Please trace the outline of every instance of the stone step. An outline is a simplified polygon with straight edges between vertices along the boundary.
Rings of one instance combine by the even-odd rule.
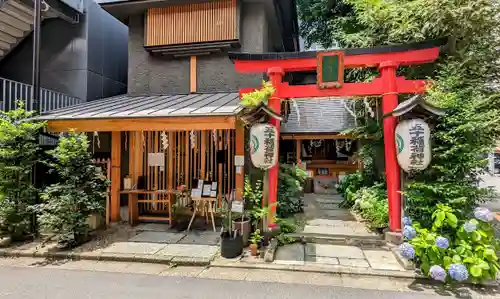
[[[302,240],[302,242],[307,243],[329,244],[346,245],[358,246],[365,245],[370,245],[384,246],[388,243],[384,240],[384,236],[375,234],[370,236],[371,235],[348,235],[340,233],[338,234],[325,234],[313,233],[295,232],[287,235],[293,238]]]

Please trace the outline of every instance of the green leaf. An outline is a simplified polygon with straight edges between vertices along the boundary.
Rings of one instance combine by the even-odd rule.
[[[475,242],[479,242],[480,241],[482,237],[481,236],[477,231],[473,231],[472,234],[472,238]]]
[[[486,249],[484,252],[484,257],[489,260],[492,261],[497,261],[498,259],[498,258],[495,251],[492,249]]]
[[[452,213],[446,213],[446,218],[447,222],[450,226],[455,228],[457,225],[458,221],[456,216]]]
[[[456,252],[460,255],[464,255],[466,250],[466,248],[462,246],[460,246],[456,248]],[[453,257],[458,256],[458,257],[460,256],[456,255]]]
[[[421,267],[422,272],[426,275],[428,275],[430,268],[430,264],[428,263],[422,263],[420,269]]]
[[[453,263],[453,259],[451,257],[447,256],[446,255],[443,259],[443,264],[445,269],[448,269],[449,265],[451,265]]]
[[[479,267],[475,265],[474,265],[470,267],[470,272],[472,276],[477,278],[482,276],[482,269]]]
[[[487,262],[483,261],[481,261],[480,263],[479,261],[478,267],[484,270],[489,270],[490,268],[489,264]]]
[[[445,212],[443,211],[439,211],[436,216],[436,220],[438,220],[442,223],[445,220],[446,216]]]

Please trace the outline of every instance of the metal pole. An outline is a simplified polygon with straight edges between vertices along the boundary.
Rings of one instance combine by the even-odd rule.
[[[41,10],[42,0],[34,0],[34,6],[33,39],[33,57],[32,80],[33,89],[32,98],[32,108],[35,113],[39,114],[41,105],[40,104],[40,42],[41,20]]]
[[[41,107],[40,102],[40,45],[41,15],[42,11],[41,10],[42,0],[34,0],[33,34],[33,46],[32,53],[33,57],[32,76],[32,87],[33,85],[31,107],[24,107],[27,111],[29,109],[39,115],[41,111],[40,108]],[[33,215],[33,232],[37,235],[39,234],[36,212]],[[35,164],[33,168],[32,173],[33,184],[36,186],[38,182],[36,174],[37,170],[37,165]],[[39,198],[37,193],[36,199],[36,203],[39,203]],[[38,136],[38,142],[38,143],[40,139]]]

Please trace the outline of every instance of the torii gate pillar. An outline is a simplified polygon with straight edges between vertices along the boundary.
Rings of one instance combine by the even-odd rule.
[[[389,215],[389,227],[391,232],[396,232],[401,230],[401,207],[400,182],[400,168],[397,161],[396,145],[395,140],[395,131],[398,121],[396,117],[391,115],[384,118],[383,123],[384,142],[385,164],[387,187]],[[384,115],[386,115],[394,110],[398,105],[398,96],[396,78],[396,70],[399,64],[389,61],[381,62],[379,66],[382,81],[385,90],[382,96],[382,110]]]
[[[268,216],[268,227],[272,228],[276,225],[274,224],[275,219],[277,204],[277,198],[279,170],[279,163],[276,163],[276,165],[269,169],[268,178],[269,193],[268,198],[268,203],[267,203],[270,208]],[[277,96],[279,93],[278,91],[282,83],[284,72],[281,68],[277,67],[269,68],[267,73],[272,84],[275,89],[275,92],[272,97],[270,97],[268,101],[268,105],[275,113],[280,114],[281,112],[281,98]],[[278,139],[279,141],[280,129],[280,121],[275,118],[270,118],[269,124],[273,125],[277,128]],[[275,150],[279,151],[279,148]]]

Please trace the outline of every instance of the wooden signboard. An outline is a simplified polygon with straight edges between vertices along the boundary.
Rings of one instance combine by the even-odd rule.
[[[318,53],[317,58],[318,61],[317,66],[317,84],[320,89],[331,88],[339,88],[343,85],[344,81],[344,62],[343,64],[344,53],[341,51],[335,51],[331,52],[322,52]]]

